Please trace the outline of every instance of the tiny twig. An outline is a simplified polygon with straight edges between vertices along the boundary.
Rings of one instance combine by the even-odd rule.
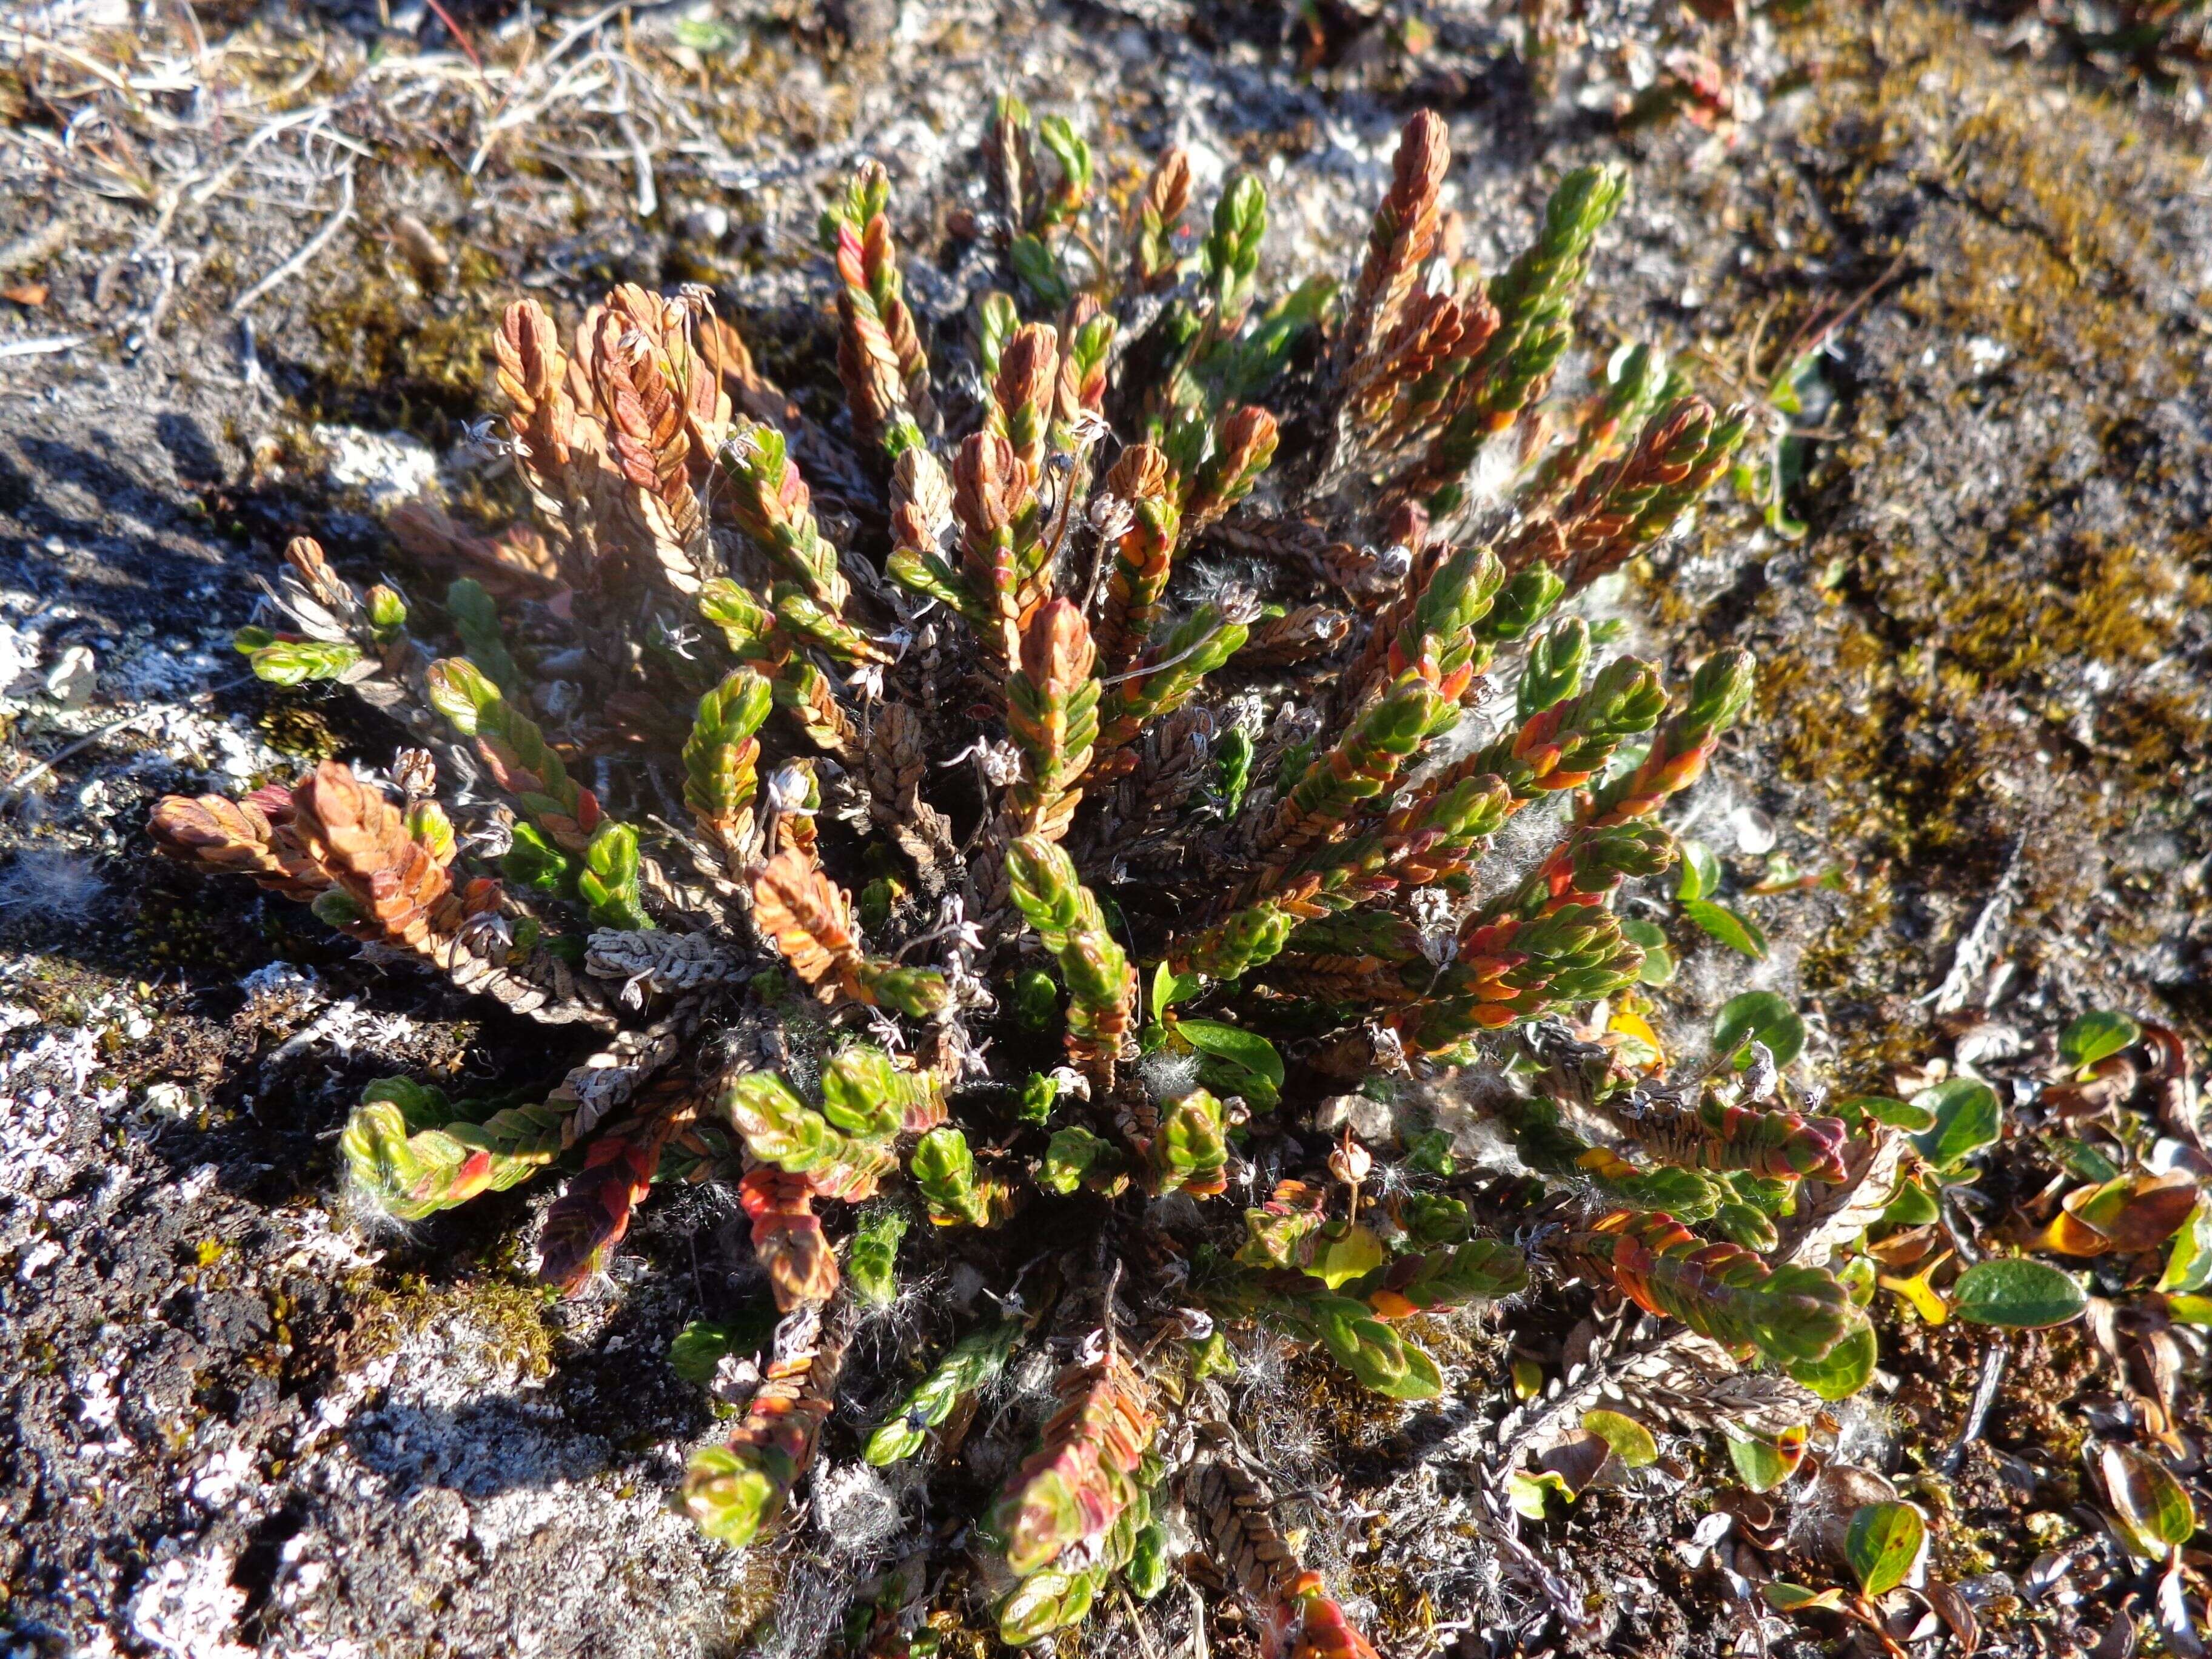
[[[112,721],[70,744],[29,768],[0,793],[0,815],[9,811],[24,797],[30,786],[61,763],[115,734],[162,712],[159,706],[149,708]]]
[[[659,205],[650,153],[639,134],[629,111],[626,86],[624,100],[616,115],[617,127],[626,143],[635,173],[635,201],[639,217],[651,219]]]
[[[1971,1445],[1980,1437],[1988,1413],[1991,1409],[2001,1384],[2008,1355],[2008,1344],[2000,1335],[1984,1352],[1978,1380],[1960,1435],[1944,1458],[1940,1468],[1946,1475],[1955,1474]]]
[[[320,228],[292,255],[233,302],[228,314],[234,318],[241,317],[256,301],[306,267],[325,247],[353,215],[355,207],[354,169],[350,163],[341,175],[342,193],[339,206]]]
[[[483,62],[465,33],[438,0],[426,0],[426,3],[448,31],[463,52],[481,75],[483,68]]]
[[[1149,1632],[1146,1628],[1138,1609],[1126,1585],[1118,1583],[1116,1587],[1121,1607],[1132,1627],[1135,1632],[1146,1659],[1160,1659]]]
[[[67,335],[0,343],[0,359],[53,354],[69,350],[90,337],[85,335]]]

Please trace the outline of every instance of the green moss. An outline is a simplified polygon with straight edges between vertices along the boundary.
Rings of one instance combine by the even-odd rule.
[[[544,1288],[494,1274],[473,1275],[449,1284],[436,1285],[420,1275],[409,1274],[393,1286],[369,1291],[355,1306],[353,1328],[345,1348],[349,1364],[356,1365],[397,1352],[413,1337],[425,1331],[465,1326],[484,1343],[488,1357],[498,1364],[512,1364],[533,1379],[549,1375],[554,1358],[555,1333],[547,1319],[548,1298]]]
[[[279,697],[255,722],[271,747],[310,766],[337,755],[344,744],[314,702],[299,697]]]
[[[356,246],[350,282],[310,308],[307,318],[321,349],[306,412],[318,418],[376,422],[444,440],[453,422],[477,414],[495,367],[491,348],[508,280],[496,261],[485,258],[461,262],[449,294],[427,295],[398,254],[384,244],[365,239]]]
[[[2018,855],[2009,949],[2031,970],[2051,934],[2075,938],[2094,913],[2100,945],[2114,953],[2150,947],[2172,927],[2172,900],[2147,885],[2142,904],[2100,902],[2116,843],[2162,823],[2187,848],[2202,842],[2190,801],[2212,768],[2212,698],[2184,671],[2197,617],[2212,604],[2212,535],[2166,511],[2203,457],[2166,413],[2201,399],[2202,354],[2177,319],[2202,274],[2176,267],[2158,205],[2186,196],[2190,170],[2172,148],[2144,143],[2126,113],[2075,99],[2059,122],[2033,70],[1994,58],[1954,13],[1918,3],[1869,14],[1823,1],[1777,22],[1791,59],[1820,67],[1803,89],[1801,130],[1820,160],[1809,173],[1751,155],[1734,176],[1717,171],[1693,204],[1741,252],[1712,272],[1699,375],[1740,393],[1772,372],[1783,340],[1852,296],[1829,272],[1863,283],[1900,255],[1899,276],[1863,313],[1798,506],[1813,536],[1763,584],[1748,573],[1723,625],[1656,559],[1643,595],[1671,638],[1750,646],[1759,659],[1759,711],[1747,763],[1794,787],[1790,815],[1822,839],[1821,858],[1852,866],[1851,886],[1802,956],[1804,982],[1824,999],[1847,1069],[1876,1072],[1909,1058],[1920,1031],[1906,1005],[1949,969],[1957,942]],[[1987,462],[1963,441],[1937,464],[1970,466],[1954,510],[1927,449],[1951,422],[1990,434]],[[1699,529],[1693,553],[1723,561],[1741,524],[1723,513]],[[1898,214],[1899,181],[1918,188],[1921,210]]]

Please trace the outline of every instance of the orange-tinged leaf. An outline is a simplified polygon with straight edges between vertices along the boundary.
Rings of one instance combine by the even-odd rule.
[[[2137,1181],[2124,1204],[2108,1223],[2097,1224],[2111,1238],[2114,1250],[2127,1254],[2155,1249],[2164,1244],[2185,1223],[2198,1198],[2197,1186],[2190,1176],[2177,1171],[2162,1176]]]
[[[2135,1186],[2132,1178],[2124,1176],[2102,1183],[2077,1188],[2064,1199],[2063,1207],[2080,1221],[2100,1232],[2109,1234],[2112,1222],[2125,1209]]]
[[[2027,1247],[2031,1250],[2080,1257],[2093,1257],[2106,1253],[2113,1247],[2108,1236],[2063,1209],[2045,1227],[2028,1239]]]
[[[852,933],[849,906],[843,893],[798,848],[781,852],[763,867],[754,884],[754,921],[804,980],[817,988],[834,975],[841,981],[849,978],[862,959]]]
[[[2030,1249],[2087,1258],[2112,1251],[2130,1254],[2159,1248],[2184,1224],[2198,1200],[2198,1188],[2189,1175],[2177,1172],[2160,1176],[2122,1176],[2104,1183],[2081,1187],[2065,1196],[2060,1213],[2029,1242]]]
[[[1934,1246],[1936,1237],[1936,1224],[1931,1223],[1905,1230],[1865,1246],[1863,1253],[1882,1266],[1891,1267],[1907,1267],[1924,1258]]]

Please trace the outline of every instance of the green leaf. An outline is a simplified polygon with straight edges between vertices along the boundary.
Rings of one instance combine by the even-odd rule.
[[[1079,1126],[1071,1125],[1054,1133],[1037,1176],[1041,1185],[1061,1194],[1072,1194],[1095,1169],[1113,1167],[1115,1161],[1112,1145]]]
[[[1317,1291],[1284,1311],[1302,1321],[1309,1321],[1334,1358],[1366,1387],[1389,1398],[1407,1401],[1433,1398],[1442,1393],[1442,1376],[1430,1356],[1374,1316],[1364,1304]]]
[[[1802,1053],[1807,1038],[1803,1021],[1786,1000],[1772,992],[1754,992],[1741,994],[1723,1005],[1715,1026],[1715,1047],[1717,1053],[1734,1055],[1753,1042],[1765,1043],[1778,1066],[1787,1066]]]
[[[1685,916],[1705,933],[1723,945],[1754,960],[1764,960],[1768,951],[1764,932],[1747,919],[1729,908],[1700,898],[1683,902],[1681,908]]]
[[[1732,1464],[1749,1491],[1762,1494],[1782,1484],[1797,1468],[1802,1460],[1802,1431],[1793,1431],[1800,1443],[1789,1449],[1773,1441],[1729,1432],[1724,1436]]]
[[[1717,891],[1722,881],[1722,870],[1715,853],[1703,842],[1690,838],[1680,841],[1680,861],[1675,898],[1686,902],[1703,899]]]
[[[1854,1515],[1846,1533],[1844,1553],[1867,1599],[1876,1600],[1903,1583],[1911,1572],[1925,1543],[1926,1528],[1919,1511],[1909,1504],[1896,1501],[1863,1505]]]
[[[365,1105],[385,1101],[397,1107],[409,1132],[441,1128],[471,1114],[455,1108],[441,1089],[401,1076],[374,1079],[363,1088],[360,1101]]]
[[[1040,969],[1030,968],[1021,970],[1015,978],[1013,1000],[1016,1022],[1024,1030],[1037,1033],[1052,1029],[1058,1018],[1058,989],[1052,978]]]
[[[1912,1103],[1934,1113],[1934,1126],[1913,1138],[1923,1156],[1939,1170],[1951,1170],[1974,1152],[1997,1142],[2002,1133],[2002,1108],[1991,1086],[1978,1079],[1954,1078],[1916,1095]]]
[[[1279,1091],[1285,1079],[1285,1068],[1279,1054],[1267,1039],[1225,1023],[1202,1019],[1182,1019],[1174,1029],[1200,1051],[1232,1062],[1244,1069],[1257,1073]]]
[[[1872,1260],[1863,1255],[1852,1254],[1835,1271],[1839,1283],[1843,1284],[1854,1304],[1862,1308],[1869,1305],[1877,1285],[1877,1268]]]
[[[1624,918],[1620,924],[1623,937],[1644,951],[1644,964],[1638,976],[1640,984],[1661,988],[1673,981],[1679,966],[1662,928],[1652,923],[1634,918]]]
[[[1204,977],[1195,974],[1177,974],[1171,971],[1164,960],[1156,965],[1148,989],[1148,1013],[1152,1019],[1158,1020],[1167,1008],[1197,994],[1204,986]]]
[[[2065,1139],[2054,1141],[2052,1148],[2063,1167],[2078,1179],[2101,1185],[2119,1179],[2123,1172],[2119,1166],[2096,1147],[2080,1139]]]
[[[1188,1344],[1192,1381],[1199,1381],[1212,1376],[1236,1376],[1238,1369],[1235,1356],[1229,1346],[1224,1330],[1218,1327],[1204,1338]]]
[[[1760,1253],[1773,1249],[1778,1243],[1778,1231],[1768,1216],[1753,1206],[1735,1201],[1722,1202],[1710,1222],[1712,1230],[1726,1241]]]
[[[1131,1592],[1141,1601],[1152,1601],[1166,1587],[1170,1570],[1168,1528],[1164,1522],[1154,1519],[1138,1534],[1124,1577]]]
[[[2197,1327],[2212,1326],[2212,1297],[2190,1294],[2172,1296],[2167,1299],[2166,1310],[2170,1317],[2179,1322]]]
[[[2081,1069],[2135,1044],[2141,1037],[2141,1029],[2136,1021],[2125,1014],[2111,1010],[2087,1013],[2069,1024],[2059,1038],[2059,1055],[2070,1066]]]
[[[1581,1426],[1600,1437],[1629,1468],[1641,1468],[1656,1462],[1660,1454],[1656,1440],[1648,1427],[1633,1419],[1610,1410],[1596,1409],[1583,1413]]]
[[[1386,1255],[1378,1236],[1364,1225],[1353,1224],[1347,1228],[1340,1224],[1317,1235],[1310,1258],[1304,1265],[1304,1271],[1321,1279],[1333,1291],[1370,1273],[1382,1263]]]
[[[1407,1140],[1407,1164],[1411,1168],[1440,1176],[1449,1177],[1456,1171],[1456,1160],[1452,1152],[1452,1137],[1449,1132],[1438,1129],[1413,1133]]]
[[[1886,1097],[1863,1096],[1849,1097],[1835,1103],[1830,1110],[1851,1125],[1864,1118],[1913,1133],[1932,1128],[1936,1120],[1933,1110]]]
[[[908,1224],[905,1212],[887,1206],[862,1219],[848,1249],[846,1276],[858,1300],[866,1306],[884,1309],[896,1301],[898,1291],[896,1272],[896,1254]]]
[[[1856,1393],[1869,1381],[1879,1356],[1879,1344],[1871,1324],[1863,1322],[1845,1335],[1820,1360],[1794,1362],[1786,1366],[1787,1374],[1825,1401],[1840,1401]]]
[[[1377,1388],[1376,1391],[1400,1401],[1417,1401],[1437,1398],[1443,1392],[1443,1383],[1441,1372],[1427,1352],[1409,1339],[1402,1339],[1407,1368],[1404,1376],[1394,1383]]]
[[[1516,1511],[1528,1520],[1540,1522],[1547,1518],[1549,1496],[1556,1493],[1562,1507],[1571,1504],[1576,1495],[1562,1475],[1550,1469],[1529,1473],[1517,1470],[1509,1474],[1507,1481],[1509,1499]]]
[[[362,661],[361,648],[346,642],[309,641],[278,641],[252,652],[248,657],[253,674],[263,681],[282,686],[339,678]]]
[[[365,914],[357,902],[343,890],[333,887],[318,894],[310,904],[311,913],[327,926],[339,929],[361,925],[366,919]]]
[[[501,873],[510,883],[546,892],[559,892],[569,878],[574,868],[573,861],[532,824],[524,820],[512,825],[513,844],[501,859]]]
[[[2155,1560],[2188,1542],[2197,1532],[2197,1517],[2190,1494],[2162,1463],[2133,1447],[2114,1443],[2101,1448],[2099,1469],[2132,1553]]]
[[[775,1322],[774,1313],[764,1306],[732,1322],[691,1321],[671,1343],[669,1363],[682,1381],[702,1389],[711,1384],[720,1361],[726,1355],[756,1353],[768,1341]]]
[[[1966,1270],[1952,1287],[1953,1311],[1957,1317],[1973,1322],[2011,1328],[2039,1328],[2063,1324],[2081,1316],[2087,1305],[2087,1292],[2078,1279],[2054,1267],[2026,1258],[2003,1258],[1983,1261]]]
[[[1769,1581],[1760,1586],[1762,1595],[1770,1606],[1778,1612],[1787,1613],[1815,1610],[1837,1611],[1843,1606],[1843,1591],[1832,1588],[1817,1592],[1807,1587],[1784,1581]]]
[[[685,17],[678,19],[674,27],[674,35],[678,44],[704,55],[725,55],[736,50],[744,44],[743,37],[734,27],[717,18]]]
[[[1052,1077],[1032,1073],[1024,1080],[1017,1114],[1023,1122],[1038,1126],[1049,1124],[1052,1107],[1059,1097],[1060,1085]]]
[[[1397,1218],[1416,1248],[1461,1243],[1468,1238],[1471,1231],[1470,1209],[1467,1202],[1442,1194],[1410,1193],[1397,1200]]]
[[[2212,1279],[2212,1212],[2201,1199],[2171,1243],[2167,1261],[2155,1289],[2165,1293],[2186,1293],[2198,1291]]]
[[[604,926],[630,931],[651,929],[653,924],[639,903],[638,887],[640,857],[635,831],[629,826],[611,820],[604,820],[584,851],[584,868],[578,872],[578,890],[591,910],[593,920]]]
[[[1070,303],[1073,292],[1050,246],[1037,236],[1025,234],[1015,237],[1007,249],[1008,262],[1022,285],[1027,289],[1039,305],[1054,311]]]
[[[1881,1218],[1881,1223],[1890,1226],[1904,1227],[1917,1225],[1936,1219],[1941,1212],[1932,1194],[1917,1180],[1908,1179],[1901,1182]]]
[[[1054,1567],[1033,1574],[1016,1585],[998,1609],[998,1631],[1001,1641],[1011,1646],[1021,1647],[1084,1619],[1088,1613],[1103,1575],[1100,1568],[1069,1571]]]

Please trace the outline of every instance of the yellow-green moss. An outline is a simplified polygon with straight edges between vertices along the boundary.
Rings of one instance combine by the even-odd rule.
[[[314,703],[301,697],[280,697],[255,722],[271,747],[310,766],[337,755],[344,743]]]
[[[494,1362],[512,1364],[533,1379],[550,1374],[554,1358],[556,1334],[547,1318],[548,1299],[544,1288],[494,1274],[473,1275],[447,1285],[434,1285],[422,1276],[410,1274],[392,1287],[371,1290],[356,1304],[346,1350],[349,1364],[358,1364],[398,1352],[410,1338],[425,1330],[464,1325],[481,1336]]]

